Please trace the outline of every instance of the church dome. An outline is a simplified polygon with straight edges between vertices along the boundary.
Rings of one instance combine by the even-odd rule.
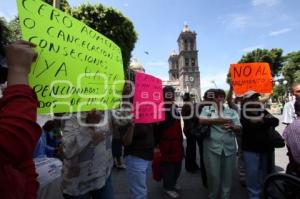
[[[132,58],[130,65],[130,69],[132,69],[134,71],[141,71],[145,72],[145,70],[141,63],[140,64],[136,58],[134,58],[133,60]]]
[[[183,32],[190,32],[190,30],[187,24],[185,24],[183,30]]]
[[[171,56],[177,56],[176,52],[177,51],[173,50],[170,55]]]

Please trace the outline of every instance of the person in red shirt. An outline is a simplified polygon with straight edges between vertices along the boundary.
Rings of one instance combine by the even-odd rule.
[[[36,123],[38,101],[34,92],[28,85],[28,76],[32,62],[36,59],[36,54],[33,50],[34,44],[24,41],[16,41],[16,42],[6,47],[5,51],[8,68],[7,79],[7,87],[3,93],[3,96],[0,100],[0,186],[0,195],[1,199],[35,199],[37,196],[38,184],[36,177],[35,167],[33,162],[32,155],[41,132],[40,126]]]
[[[174,88],[170,86],[166,86],[163,90],[164,94],[165,110],[165,121],[159,123],[157,128],[156,135],[156,141],[159,145],[159,149],[162,155],[161,160],[162,177],[163,181],[163,186],[167,195],[172,198],[178,198],[179,194],[178,192],[180,188],[177,182],[181,172],[182,163],[183,155],[183,140],[180,116],[180,114],[174,102],[175,92]]]

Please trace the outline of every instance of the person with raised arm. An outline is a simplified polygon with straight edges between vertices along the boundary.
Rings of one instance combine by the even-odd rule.
[[[28,76],[31,66],[37,55],[33,49],[35,45],[29,42],[23,41],[17,41],[6,47],[5,54],[6,54],[5,58],[8,66],[7,81],[7,86],[0,101],[0,185],[0,194],[2,199],[33,199],[37,198],[38,185],[36,172],[32,157],[36,145],[41,133],[41,129],[36,122],[38,101],[36,95],[32,89],[28,84]]]

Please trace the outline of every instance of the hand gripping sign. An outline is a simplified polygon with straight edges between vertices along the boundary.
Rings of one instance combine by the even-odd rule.
[[[230,67],[231,83],[233,86],[234,91],[237,96],[243,95],[245,93],[250,90],[252,90],[258,93],[272,93],[272,78],[269,64],[268,63],[258,62],[254,62],[256,63],[251,63],[231,64]]]

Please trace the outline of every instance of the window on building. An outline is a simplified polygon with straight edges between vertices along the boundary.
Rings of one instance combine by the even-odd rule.
[[[186,82],[189,81],[189,77],[187,76],[185,76],[185,80]]]
[[[191,61],[191,66],[195,66],[195,58],[192,58]]]
[[[194,50],[194,42],[192,40],[190,43],[190,50]]]
[[[189,66],[189,59],[187,58],[185,58],[185,66]]]
[[[184,40],[184,50],[188,50],[188,44],[187,40]]]

